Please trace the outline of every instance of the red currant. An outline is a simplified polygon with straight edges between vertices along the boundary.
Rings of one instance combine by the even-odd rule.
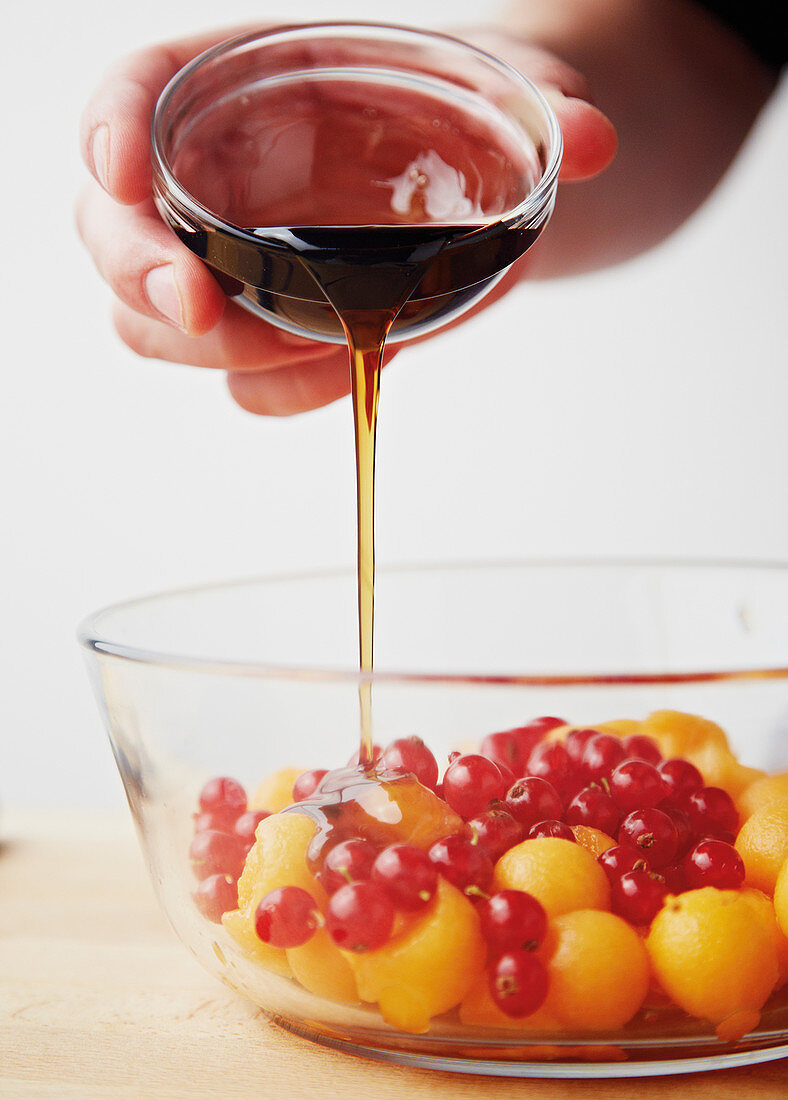
[[[559,820],[549,819],[537,823],[532,826],[528,833],[528,839],[545,838],[558,838],[576,842],[576,838],[570,826],[564,822]]]
[[[523,735],[527,734],[530,736],[543,737],[550,731],[559,727],[567,725],[565,719],[552,716],[540,716],[533,719],[518,731]]]
[[[581,762],[581,767],[587,782],[599,782],[603,779],[607,779],[614,768],[624,760],[625,754],[622,740],[606,733],[599,733],[594,737],[590,738],[585,747]]]
[[[597,829],[614,837],[621,818],[620,811],[608,794],[598,787],[591,786],[580,791],[569,804],[564,816],[568,825],[581,825]]]
[[[636,869],[626,873],[611,883],[611,900],[613,911],[632,924],[637,926],[648,925],[661,908],[668,893],[665,883],[660,876],[640,869]]]
[[[663,761],[658,767],[669,797],[677,806],[682,807],[693,793],[705,785],[700,771],[689,761],[679,758]]]
[[[657,766],[662,762],[662,755],[655,741],[646,735],[638,734],[632,734],[623,739],[625,758],[642,760]]]
[[[528,757],[536,744],[540,742],[550,730],[566,724],[563,719],[545,716],[535,719],[523,726],[488,735],[483,739],[480,749],[482,754],[505,766],[513,772],[513,778],[517,778],[525,774]]]
[[[730,795],[720,787],[701,787],[688,798],[686,807],[691,826],[696,834],[702,837],[707,836],[717,837],[720,833],[735,834],[738,828],[738,813]]]
[[[225,912],[235,909],[238,905],[236,880],[228,875],[216,874],[202,880],[193,894],[193,898],[198,909],[209,920],[215,923],[221,923],[222,916]]]
[[[652,764],[641,760],[627,760],[618,765],[611,774],[609,781],[610,793],[613,800],[623,813],[628,813],[634,810],[655,807],[665,797],[667,792],[660,773]]]
[[[482,933],[493,956],[515,949],[535,950],[543,941],[547,927],[547,916],[540,902],[529,893],[511,889],[500,891],[481,901],[477,907]]]
[[[434,843],[428,853],[430,859],[440,874],[456,887],[471,896],[486,892],[492,880],[493,872],[493,864],[483,848],[465,834],[457,833],[446,837]]]
[[[235,824],[238,819],[234,812],[230,813],[218,811],[203,811],[194,815],[194,833],[210,830],[225,832],[233,832]]]
[[[527,763],[527,774],[544,780],[551,784],[562,800],[574,792],[578,777],[578,767],[570,758],[564,745],[558,742],[541,742],[532,750]]]
[[[496,960],[489,971],[489,989],[495,1004],[507,1015],[518,1018],[532,1014],[545,1002],[549,983],[546,968],[539,958],[529,951],[517,950],[505,953]]]
[[[250,847],[255,842],[257,825],[263,820],[271,815],[270,811],[264,810],[248,810],[237,819],[233,827],[233,833],[241,839],[244,843]]]
[[[327,774],[327,769],[314,769],[303,773],[297,779],[293,785],[292,796],[294,802],[299,802],[310,798],[318,789],[322,781]]]
[[[651,867],[657,869],[672,862],[676,855],[678,837],[676,828],[670,817],[659,809],[651,807],[634,811],[627,816],[621,824],[618,834],[619,843],[630,845],[645,854]]]
[[[519,843],[523,838],[523,827],[505,809],[492,809],[469,820],[467,824],[472,838],[482,847],[494,863],[510,848]]]
[[[434,791],[438,783],[439,769],[436,759],[420,737],[412,736],[392,741],[381,754],[378,763],[380,769],[402,772],[412,774],[424,786]]]
[[[337,844],[328,851],[319,874],[320,882],[329,894],[333,893],[341,887],[353,881],[362,881],[370,878],[378,850],[370,841],[361,837],[353,837]]]
[[[546,780],[533,776],[529,776],[519,780],[509,789],[504,798],[504,807],[523,827],[528,828],[540,821],[561,818],[563,810],[562,801],[554,787]]]
[[[226,874],[237,880],[241,875],[248,847],[238,836],[216,830],[203,830],[195,835],[191,843],[189,852],[193,871],[196,877],[201,880],[217,874]]]
[[[618,844],[602,853],[597,860],[611,881],[616,880],[630,871],[638,869],[646,871],[650,871],[650,866],[644,853],[634,846],[627,844]]]
[[[722,841],[714,839],[706,839],[697,844],[687,855],[682,864],[688,888],[692,889],[711,886],[726,890],[736,890],[742,886],[745,876],[745,868],[742,858],[733,846]]]
[[[372,868],[372,879],[384,888],[397,908],[411,911],[423,908],[433,897],[437,888],[438,871],[436,867],[423,850],[414,846],[402,844],[394,844],[382,850],[377,857]]]
[[[466,820],[486,811],[491,801],[502,799],[505,793],[505,784],[497,765],[491,760],[484,756],[473,754],[465,754],[455,759],[448,767],[443,778],[444,798],[455,812]]]
[[[582,760],[583,754],[586,746],[590,740],[599,735],[599,731],[592,728],[580,728],[569,731],[564,741],[564,746],[570,759],[576,764],[580,764]]]
[[[689,849],[693,841],[693,835],[688,815],[682,810],[663,802],[659,808],[672,820],[677,832],[677,840],[676,857],[681,858]]]
[[[201,812],[215,814],[218,821],[223,818],[225,825],[233,822],[247,809],[247,797],[244,788],[237,780],[227,777],[216,777],[209,780],[203,787],[199,796],[199,807]]]
[[[331,896],[326,913],[326,928],[339,947],[357,952],[373,950],[384,945],[390,937],[394,922],[395,910],[388,893],[380,883],[372,881],[364,881],[344,885]]]
[[[523,773],[525,764],[515,730],[496,732],[485,736],[480,745],[480,753],[493,761],[498,765],[504,767],[513,773],[515,778]]]
[[[296,886],[289,885],[274,890],[265,895],[258,906],[255,915],[255,927],[257,935],[264,942],[272,946],[285,949],[300,946],[307,942],[322,923],[322,918],[314,899],[306,890]]]
[[[685,874],[682,865],[670,864],[660,869],[659,874],[664,880],[667,892],[675,895],[685,892],[688,888]]]

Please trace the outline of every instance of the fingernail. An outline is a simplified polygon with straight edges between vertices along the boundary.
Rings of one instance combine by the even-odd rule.
[[[109,163],[109,126],[105,123],[101,123],[93,132],[91,144],[91,154],[95,173],[104,189],[108,191]]]
[[[152,307],[165,319],[180,329],[185,331],[182,305],[175,278],[173,264],[169,263],[150,269],[145,278],[145,292]]]

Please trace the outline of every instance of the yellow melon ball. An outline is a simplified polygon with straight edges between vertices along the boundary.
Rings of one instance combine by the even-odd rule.
[[[737,809],[742,823],[759,810],[771,803],[781,801],[788,798],[788,772],[767,775],[763,773],[745,788],[736,800]]]
[[[788,797],[778,802],[771,802],[752,814],[740,829],[735,842],[735,847],[744,861],[746,884],[760,890],[769,895],[773,895],[778,874],[783,863],[788,857]]]
[[[777,922],[784,936],[788,937],[788,857],[781,866],[776,880],[773,903]]]
[[[640,1008],[649,989],[650,973],[648,956],[642,940],[628,923],[614,914],[594,909],[583,909],[563,914],[549,924],[552,953],[548,965],[549,989],[543,1011],[546,1017],[553,1017],[567,1029],[598,1031],[614,1030],[626,1024]]]
[[[295,767],[287,767],[272,773],[265,778],[257,788],[249,801],[249,809],[266,810],[275,813],[292,804],[294,800],[292,793],[294,783],[306,769]]]
[[[285,951],[267,944],[260,940],[256,933],[254,920],[246,910],[237,909],[225,913],[222,918],[222,925],[248,958],[266,969],[285,977],[292,977],[292,972],[287,960]]]
[[[739,892],[706,887],[669,898],[652,922],[646,942],[653,969],[659,983],[675,1003],[689,1014],[720,1025],[732,1020],[733,1037],[738,1037],[742,1026],[747,1031],[756,1025],[759,1012],[775,985],[778,977],[777,955],[773,937],[763,921],[758,919],[749,900]]]
[[[778,966],[778,976],[776,987],[781,987],[788,979],[788,938],[782,931],[777,919],[775,907],[770,898],[757,889],[746,887],[741,890],[742,897],[750,903],[759,920],[763,922],[772,937],[776,950]]]
[[[482,973],[486,960],[486,946],[480,931],[478,915],[469,899],[443,878],[439,878],[436,896],[424,912],[411,920],[382,947],[362,953],[342,951],[355,976],[359,995],[363,1001],[377,1002],[382,1015],[391,1026],[417,1035],[428,1031],[430,1018],[447,1011],[460,1003]]]
[[[256,831],[256,840],[247,856],[243,872],[238,882],[238,909],[224,914],[223,925],[249,956],[262,965],[281,974],[290,976],[291,970],[284,950],[270,946],[257,937],[255,929],[256,909],[263,897],[273,890],[288,885],[298,886],[310,893],[321,910],[326,906],[326,895],[321,885],[316,881],[307,864],[306,852],[315,830],[315,823],[303,814],[296,812],[274,814],[260,822]]]
[[[629,719],[618,719],[604,722],[600,724],[594,724],[592,728],[622,738],[642,733],[642,722]]]
[[[763,770],[747,766],[737,762],[730,769],[726,778],[727,784],[726,788],[735,800],[739,799],[744,792],[756,781],[766,775]]]
[[[354,1004],[360,1002],[353,972],[344,956],[325,929],[318,929],[306,944],[286,950],[286,956],[293,975],[305,988],[316,995],[335,1002]]]
[[[559,838],[536,838],[524,841],[508,850],[495,865],[494,882],[495,889],[514,889],[530,893],[540,901],[550,918],[577,909],[610,909],[610,888],[607,876],[592,853],[578,843]]]
[[[712,743],[722,749],[729,749],[727,736],[720,726],[711,721],[695,715],[671,710],[660,710],[652,713],[642,722],[640,732],[656,741],[665,758],[683,757],[688,758],[687,754]]]

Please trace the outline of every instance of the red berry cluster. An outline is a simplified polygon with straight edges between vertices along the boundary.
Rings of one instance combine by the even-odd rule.
[[[426,906],[436,892],[438,872],[423,850],[406,844],[393,844],[380,850],[367,839],[357,836],[337,842],[327,851],[317,876],[329,895],[329,900],[324,918],[317,912],[314,901],[306,891],[294,886],[287,886],[271,892],[263,898],[256,912],[256,932],[263,941],[278,947],[300,947],[323,923],[336,944],[344,949],[361,952],[381,947],[392,935],[396,911],[416,911]]]
[[[222,914],[237,907],[237,881],[241,874],[246,856],[254,841],[256,828],[260,821],[269,815],[268,811],[247,810],[247,794],[240,783],[229,777],[219,777],[208,780],[199,795],[199,810],[194,819],[194,833],[189,852],[193,873],[200,882],[193,896],[196,904],[205,917],[219,924]]]
[[[733,844],[739,819],[731,797],[720,788],[706,787],[698,769],[684,759],[663,760],[655,741],[638,734],[621,739],[591,728],[571,730],[564,742],[536,741],[526,759],[522,777],[502,793],[494,791],[488,761],[495,760],[503,776],[513,760],[521,759],[517,730],[486,738],[489,757],[462,756],[449,765],[444,782],[444,798],[466,820],[470,801],[477,816],[467,820],[477,839],[495,861],[509,845],[527,837],[558,837],[575,840],[571,826],[592,827],[619,841],[599,858],[610,879],[614,912],[636,925],[648,924],[661,906],[667,893],[709,886],[734,890],[744,883],[744,865]],[[482,811],[481,799],[491,793],[494,802]]]

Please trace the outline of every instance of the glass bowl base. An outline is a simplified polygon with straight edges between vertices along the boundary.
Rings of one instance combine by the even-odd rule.
[[[335,1050],[380,1062],[464,1074],[525,1078],[591,1079],[662,1076],[693,1073],[755,1065],[788,1057],[788,1043],[779,1041],[785,1034],[755,1033],[739,1043],[725,1044],[716,1039],[638,1044],[630,1047],[599,1041],[580,1045],[575,1042],[512,1043],[496,1045],[494,1040],[473,1046],[437,1038],[397,1035],[396,1044],[388,1045],[381,1034],[351,1037],[304,1021],[296,1022],[274,1014],[265,1014],[283,1030]]]

